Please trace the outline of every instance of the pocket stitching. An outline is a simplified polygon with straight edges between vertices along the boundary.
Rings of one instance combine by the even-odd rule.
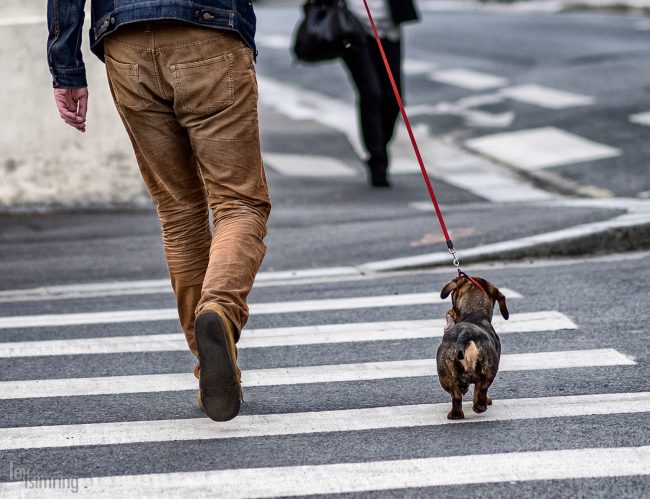
[[[109,63],[119,69],[124,70],[128,70],[129,74],[129,78],[135,77],[135,81],[136,85],[135,89],[137,93],[144,101],[144,103],[138,106],[133,107],[127,105],[120,100],[118,91],[113,79],[113,85],[116,89],[115,94],[115,98],[119,104],[130,109],[137,111],[143,110],[152,104],[153,102],[144,95],[141,84],[139,74],[139,65],[136,63],[123,63],[116,60],[109,56],[105,55],[106,62]]]
[[[188,63],[177,63],[172,65],[172,73],[179,96],[181,106],[185,111],[206,114],[211,112],[222,111],[231,106],[234,102],[234,84],[232,76],[232,70],[233,56],[230,52],[222,55],[199,61]],[[204,66],[215,63],[220,60],[226,60],[228,64],[226,69],[226,73],[228,97],[226,100],[218,101],[214,101],[218,104],[209,107],[197,108],[190,107],[186,102],[184,91],[181,83],[182,79],[178,73],[178,70],[198,68]]]

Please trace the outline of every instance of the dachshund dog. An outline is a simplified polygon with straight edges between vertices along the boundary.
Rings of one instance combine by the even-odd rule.
[[[446,324],[442,341],[437,351],[437,369],[441,386],[452,396],[452,408],[447,417],[451,419],[463,419],[462,398],[467,392],[470,384],[474,384],[473,409],[476,413],[485,412],[492,401],[487,392],[497,374],[501,352],[500,341],[491,323],[495,302],[498,302],[501,315],[507,320],[509,316],[505,296],[490,282],[479,277],[470,277],[463,273],[444,286],[441,292],[441,298],[445,299],[452,292],[452,308],[446,313]]]

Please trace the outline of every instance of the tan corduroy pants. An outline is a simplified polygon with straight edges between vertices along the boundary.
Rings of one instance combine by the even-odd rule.
[[[270,201],[261,157],[257,113],[257,86],[252,52],[236,33],[179,23],[138,23],[121,28],[105,40],[106,67],[110,86],[118,110],[132,143],[143,178],[156,205],[161,225],[166,260],[177,302],[180,321],[191,351],[196,355],[194,332],[194,316],[207,304],[221,308],[239,332],[248,319],[247,297],[266,250],[263,240],[270,211]],[[211,234],[208,208],[212,210],[214,230]]]

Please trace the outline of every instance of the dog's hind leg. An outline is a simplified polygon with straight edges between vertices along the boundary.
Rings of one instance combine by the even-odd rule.
[[[479,381],[475,384],[473,398],[473,411],[477,413],[482,413],[486,411],[488,405],[491,405],[492,401],[490,397],[487,396],[487,390],[489,386],[489,382],[481,377]]]
[[[447,418],[453,420],[464,419],[464,413],[462,407],[462,393],[454,391],[456,392],[452,392],[452,410],[448,413]]]

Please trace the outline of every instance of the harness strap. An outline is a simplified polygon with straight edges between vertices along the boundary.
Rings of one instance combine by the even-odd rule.
[[[458,272],[459,277],[464,277],[468,279],[471,283],[482,291],[487,295],[489,296],[489,294],[485,288],[475,279],[470,276],[464,272],[460,270]]]

